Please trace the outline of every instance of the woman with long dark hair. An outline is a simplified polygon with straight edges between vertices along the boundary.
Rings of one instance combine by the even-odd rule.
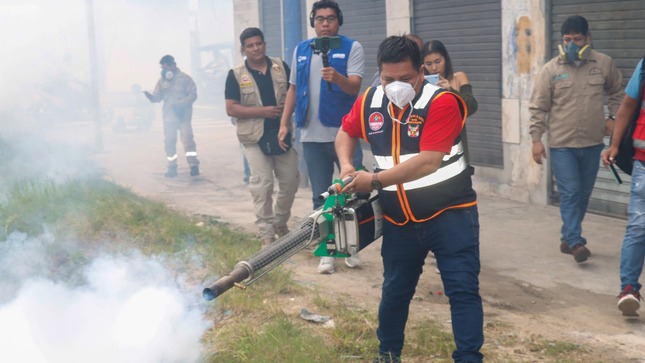
[[[433,40],[424,44],[421,50],[421,54],[426,74],[435,74],[439,75],[439,79],[435,85],[451,91],[459,93],[466,103],[468,110],[468,116],[472,115],[476,112],[478,104],[472,93],[472,87],[467,76],[464,72],[454,72],[451,59],[445,46],[441,41]]]

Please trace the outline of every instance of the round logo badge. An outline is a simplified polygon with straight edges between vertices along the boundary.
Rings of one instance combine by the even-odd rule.
[[[384,123],[384,116],[379,112],[373,112],[369,117],[369,125],[371,130],[373,131],[377,131],[381,129]]]

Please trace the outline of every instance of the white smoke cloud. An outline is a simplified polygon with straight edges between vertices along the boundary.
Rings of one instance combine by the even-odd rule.
[[[63,266],[69,280],[52,270],[53,262],[45,257],[52,246],[52,238],[29,239],[23,234],[13,234],[8,240],[0,244],[0,264],[23,267],[8,274],[9,268],[4,268],[0,275],[0,288],[7,288],[10,294],[0,301],[0,342],[4,342],[0,354],[0,362],[58,363],[93,362],[101,363],[130,362],[142,363],[177,362],[195,362],[199,360],[202,350],[200,339],[209,325],[204,319],[198,303],[199,295],[194,292],[186,292],[158,258],[147,258],[136,253],[130,256],[102,256],[76,270]],[[67,280],[82,282],[74,283]]]

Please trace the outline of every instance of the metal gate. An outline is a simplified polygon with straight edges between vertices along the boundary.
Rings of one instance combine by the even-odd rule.
[[[471,164],[503,168],[503,156],[501,106],[502,85],[501,20],[502,12],[500,0],[413,0],[413,32],[420,36],[424,41],[439,40],[445,44],[450,54],[454,70],[466,72],[473,87],[473,93],[478,102],[478,111],[467,121],[468,146]]]
[[[639,0],[608,1],[603,0],[551,0],[550,29],[551,47],[554,57],[557,53],[557,47],[561,42],[560,28],[562,23],[569,15],[581,15],[588,20],[590,29],[593,48],[612,57],[623,75],[623,84],[626,85],[635,67],[645,50],[643,41],[645,37],[645,1]],[[622,217],[626,216],[626,209],[629,201],[630,179],[628,175],[620,173],[624,184],[618,186],[608,169],[601,165],[589,205],[589,211]],[[553,182],[552,194],[552,200],[555,204],[558,199],[557,189]],[[605,138],[605,144],[609,144],[609,139]]]
[[[343,14],[344,20],[343,26],[340,29],[340,34],[344,35],[357,41],[362,44],[365,54],[365,65],[362,84],[362,90],[366,89],[371,83],[373,77],[377,70],[376,55],[379,44],[386,38],[386,11],[385,0],[363,0],[359,1],[343,0],[337,0]]]
[[[273,57],[278,57],[286,60],[288,65],[291,61],[291,55],[283,55],[283,30],[281,13],[281,0],[260,0],[260,27],[264,33],[265,41],[267,44],[267,55]]]

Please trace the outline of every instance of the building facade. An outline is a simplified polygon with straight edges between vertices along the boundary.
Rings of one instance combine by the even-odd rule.
[[[538,204],[557,204],[558,195],[549,167],[537,165],[531,157],[531,140],[528,133],[529,103],[534,77],[543,65],[555,54],[561,37],[559,29],[563,20],[570,15],[582,15],[589,21],[593,47],[612,57],[623,74],[625,85],[645,49],[638,47],[645,36],[645,2],[641,0],[626,0],[611,2],[599,0],[337,0],[345,18],[341,33],[362,42],[366,54],[366,68],[363,85],[367,85],[376,70],[376,47],[385,36],[415,33],[425,41],[440,39],[449,50],[455,70],[467,72],[479,105],[477,113],[468,119],[468,138],[471,163],[475,166],[475,190],[491,195]],[[290,62],[295,41],[314,36],[308,24],[308,14],[314,0],[234,0],[236,35],[246,26],[259,26],[267,35],[270,55],[283,57]],[[606,168],[601,167],[589,207],[590,211],[625,217],[629,191],[629,176],[623,175],[623,185],[617,185]]]

